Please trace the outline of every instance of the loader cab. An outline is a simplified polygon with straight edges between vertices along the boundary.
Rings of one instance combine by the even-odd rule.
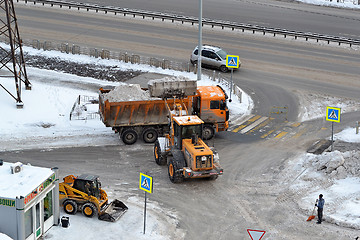
[[[74,180],[73,188],[74,188],[82,192],[84,192],[97,198],[101,197],[100,196],[100,192],[101,184],[99,180],[99,176],[93,175],[84,174],[82,175],[81,175]]]
[[[182,116],[178,117],[174,117],[174,125],[173,123],[174,131],[174,144],[177,149],[182,149],[182,140],[185,139],[192,139],[195,135],[199,137],[200,138],[202,138],[203,128],[203,121],[197,116]]]

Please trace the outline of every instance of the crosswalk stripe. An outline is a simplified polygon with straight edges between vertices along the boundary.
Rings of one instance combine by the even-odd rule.
[[[267,118],[269,119],[265,119],[267,120],[258,125],[254,128],[249,131],[250,132],[254,132],[263,127],[267,125],[270,121],[271,120],[273,119],[271,118]]]
[[[231,125],[228,130],[231,131],[235,128],[236,128],[237,125],[242,125],[254,116],[254,114],[252,114],[248,115],[245,119],[241,118],[237,119],[233,121],[231,121]]]
[[[298,122],[291,125],[293,127],[297,127],[301,125],[301,124],[302,123]]]
[[[240,126],[233,130],[231,131],[234,132],[235,132],[235,133],[242,129],[246,127],[246,125],[240,125]]]
[[[260,117],[262,117],[250,125],[240,131],[240,133],[244,134],[245,133],[247,132],[259,124],[260,124],[266,120],[267,118],[268,120],[268,117],[264,117],[258,116]]]
[[[261,138],[265,138],[269,135],[275,131],[276,130],[270,130],[270,131],[261,136]]]
[[[258,116],[255,116],[247,121],[252,122],[253,122],[259,119],[260,118],[262,117],[260,115],[256,115]]]
[[[303,129],[293,136],[293,138],[297,138],[304,134],[308,129],[309,128],[305,128]]]
[[[286,135],[288,132],[283,132],[285,131],[281,132],[276,136],[274,137],[277,139],[278,139]]]

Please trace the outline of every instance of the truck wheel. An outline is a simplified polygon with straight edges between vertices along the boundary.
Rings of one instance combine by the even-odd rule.
[[[124,131],[122,135],[122,140],[125,144],[130,145],[134,144],[137,140],[138,139],[138,135],[135,130],[131,129],[128,129]]]
[[[71,214],[72,215],[76,214],[77,210],[77,203],[75,201],[71,200],[66,200],[63,205],[64,210],[67,214]]]
[[[157,131],[153,128],[146,128],[148,129],[144,129],[146,130],[144,131],[142,136],[145,143],[154,143],[158,137],[158,135]]]
[[[210,125],[204,125],[203,130],[203,138],[204,140],[208,140],[212,138],[213,137],[215,132],[214,128]]]
[[[181,183],[183,180],[184,179],[182,174],[176,171],[179,170],[176,163],[173,159],[171,159],[168,165],[168,171],[169,177],[172,183]]]
[[[96,212],[96,206],[92,203],[85,203],[82,208],[82,212],[85,216],[90,218],[94,216]]]
[[[155,160],[158,165],[165,165],[167,161],[167,158],[162,156],[161,153],[161,149],[160,144],[158,140],[156,140],[154,147],[154,156]]]

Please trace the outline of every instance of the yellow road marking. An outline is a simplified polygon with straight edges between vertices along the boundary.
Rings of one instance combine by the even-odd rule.
[[[246,125],[240,125],[240,126],[233,130],[231,131],[234,132],[235,132],[235,133],[242,129],[246,127]]]
[[[327,128],[326,127],[322,127],[321,130],[327,130]]]
[[[297,138],[304,134],[308,129],[309,128],[305,128],[303,129],[293,136],[293,138]]]
[[[261,128],[267,125],[270,121],[270,119],[267,119],[267,120],[257,126],[250,131],[248,132],[253,132],[259,129],[260,128]]]
[[[301,125],[301,123],[297,122],[299,123],[295,123],[290,126],[294,127],[297,127]]]
[[[275,135],[275,138],[278,139],[286,135],[288,132],[283,132],[279,133],[276,137]]]
[[[256,116],[255,116],[247,121],[252,122],[253,122],[257,120],[262,116],[258,115]]]
[[[261,136],[261,138],[265,138],[273,132],[276,130],[270,130],[269,132]]]

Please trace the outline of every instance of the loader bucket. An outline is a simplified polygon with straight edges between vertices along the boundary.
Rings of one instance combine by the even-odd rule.
[[[148,84],[149,92],[151,97],[171,98],[172,97],[176,96],[177,97],[181,97],[195,95],[197,90],[197,81],[195,80],[191,80],[187,78],[182,77],[174,78],[166,78],[154,80],[149,81]]]
[[[117,221],[128,209],[128,208],[123,202],[116,199],[113,201],[104,208],[99,215],[98,218],[100,220],[106,221],[113,222]]]

